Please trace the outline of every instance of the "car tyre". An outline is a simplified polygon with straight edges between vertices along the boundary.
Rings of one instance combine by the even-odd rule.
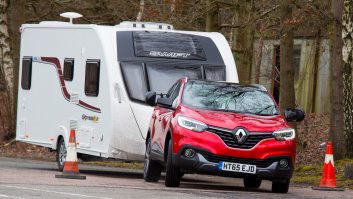
[[[150,159],[151,151],[151,139],[149,138],[147,142],[145,155],[144,164],[144,171],[143,176],[145,181],[148,182],[158,182],[158,181],[160,178],[162,170],[162,166],[157,162],[153,160]]]
[[[180,170],[177,166],[173,165],[172,158],[173,153],[172,150],[172,143],[170,139],[168,146],[167,162],[166,166],[166,170],[165,185],[168,187],[179,187],[181,179],[181,174]]]
[[[272,182],[272,192],[277,193],[287,193],[289,189],[289,186],[290,182],[288,178],[287,180],[286,180],[283,182],[275,182],[277,181]]]
[[[244,178],[243,183],[244,183],[244,187],[247,188],[259,188],[261,185],[262,181],[261,179],[251,178]]]
[[[63,171],[65,161],[66,157],[66,152],[67,154],[65,143],[63,138],[61,137],[58,142],[56,153],[56,157],[58,168],[59,171]]]

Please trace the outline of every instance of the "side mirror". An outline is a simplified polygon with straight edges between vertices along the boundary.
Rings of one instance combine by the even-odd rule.
[[[173,100],[170,98],[165,97],[163,98],[158,98],[157,101],[157,105],[165,108],[170,108],[168,109],[172,108]]]
[[[152,91],[148,92],[147,92],[145,96],[145,100],[146,104],[150,105],[151,106],[155,106],[156,104],[156,92]]]
[[[291,109],[293,108],[287,108],[284,113],[284,115],[287,121],[290,122],[299,122],[304,120],[305,116],[305,111],[304,113],[303,109],[299,108]]]

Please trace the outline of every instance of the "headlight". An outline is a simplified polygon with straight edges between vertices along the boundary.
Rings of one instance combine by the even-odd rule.
[[[178,123],[181,127],[197,132],[201,132],[205,131],[208,127],[205,123],[189,118],[183,116],[179,116],[178,119]]]
[[[293,129],[285,129],[283,130],[279,130],[274,132],[273,135],[274,135],[275,139],[280,140],[290,140],[295,138],[295,130]]]

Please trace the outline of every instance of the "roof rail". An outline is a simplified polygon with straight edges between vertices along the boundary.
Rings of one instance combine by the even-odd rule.
[[[117,25],[116,25],[117,27],[130,28],[134,28],[151,29],[169,30],[173,30],[174,29],[173,25],[164,23],[146,22],[140,22],[128,21],[124,21]]]
[[[64,25],[71,24],[69,22],[55,21],[42,21],[38,24],[45,25]]]
[[[266,87],[260,84],[251,84],[251,85],[256,87],[262,90],[262,91],[266,91],[267,93],[267,91]]]

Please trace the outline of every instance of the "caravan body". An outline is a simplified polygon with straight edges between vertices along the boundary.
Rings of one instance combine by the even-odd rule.
[[[165,24],[124,22],[116,26],[109,26],[74,24],[63,22],[42,22],[38,24],[24,24],[21,28],[21,41],[17,123],[16,140],[46,147],[56,151],[60,139],[67,143],[70,130],[75,128],[78,153],[102,157],[126,160],[143,160],[145,148],[145,142],[150,118],[153,108],[148,106],[144,102],[145,93],[152,90],[158,93],[166,93],[168,88],[179,78],[185,76],[192,78],[238,82],[236,68],[230,48],[224,36],[218,33],[210,33],[173,30],[173,26]]]

